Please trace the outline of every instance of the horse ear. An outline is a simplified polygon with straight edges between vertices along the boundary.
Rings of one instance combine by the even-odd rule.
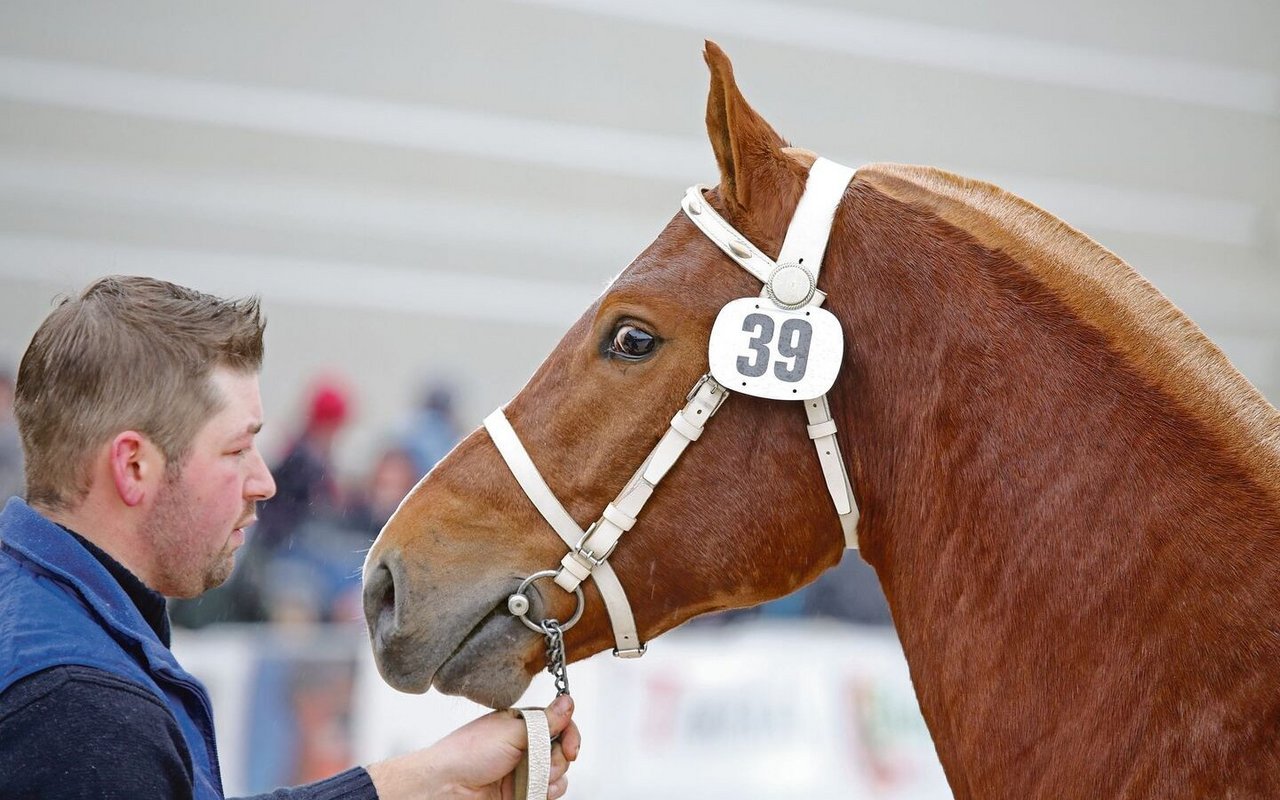
[[[706,39],[704,58],[710,70],[711,78],[706,117],[708,133],[721,173],[721,194],[726,203],[740,210],[753,208],[752,195],[762,193],[766,196],[778,186],[779,171],[790,173],[782,149],[787,143],[747,102],[736,84],[730,59],[716,43]]]

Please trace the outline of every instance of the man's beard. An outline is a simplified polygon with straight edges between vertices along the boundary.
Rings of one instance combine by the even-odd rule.
[[[226,582],[234,567],[234,551],[228,544],[232,532],[228,530],[218,553],[205,557],[207,551],[200,549],[207,543],[195,534],[199,521],[185,491],[181,471],[166,472],[165,479],[152,510],[143,524],[144,534],[155,556],[155,569],[153,576],[158,585],[150,587],[167,596],[188,598],[195,597]]]

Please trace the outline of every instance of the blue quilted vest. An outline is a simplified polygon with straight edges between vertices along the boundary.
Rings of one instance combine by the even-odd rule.
[[[70,535],[17,498],[11,498],[0,514],[0,693],[26,676],[56,665],[79,665],[98,668],[146,688],[168,707],[180,727],[195,773],[194,797],[198,800],[221,800],[223,793],[214,737],[211,707],[205,687],[182,668],[148,625],[129,596],[99,561]]]

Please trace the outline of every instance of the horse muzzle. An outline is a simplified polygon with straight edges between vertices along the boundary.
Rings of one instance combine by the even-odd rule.
[[[510,579],[474,581],[448,588],[445,580],[428,569],[414,569],[396,552],[377,554],[365,568],[364,609],[375,660],[382,679],[399,691],[422,694],[432,686],[445,693],[460,695],[493,708],[509,707],[520,698],[537,667],[537,648],[542,639],[525,628],[506,606],[514,585]],[[540,598],[533,596],[534,603],[541,608]]]

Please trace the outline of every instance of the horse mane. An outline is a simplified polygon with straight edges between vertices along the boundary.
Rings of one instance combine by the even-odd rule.
[[[1119,257],[1048,212],[997,186],[930,167],[879,163],[860,167],[856,179],[895,200],[923,210],[973,236],[982,246],[1008,254],[1050,291],[1084,323],[1099,331],[1132,368],[1163,397],[1205,426],[1274,500],[1280,503],[1280,414],[1185,314]]]
[[[926,167],[874,164],[860,168],[847,200],[841,264],[866,278],[844,307],[864,329],[863,373],[847,384],[846,414],[862,423],[854,440],[867,501],[859,536],[889,600],[927,722],[957,797],[1177,796],[1182,786],[1197,796],[1224,796],[1253,786],[1274,788],[1277,654],[1275,589],[1280,563],[1280,414],[1179,309],[1115,255],[1044,210],[989,184]]]

